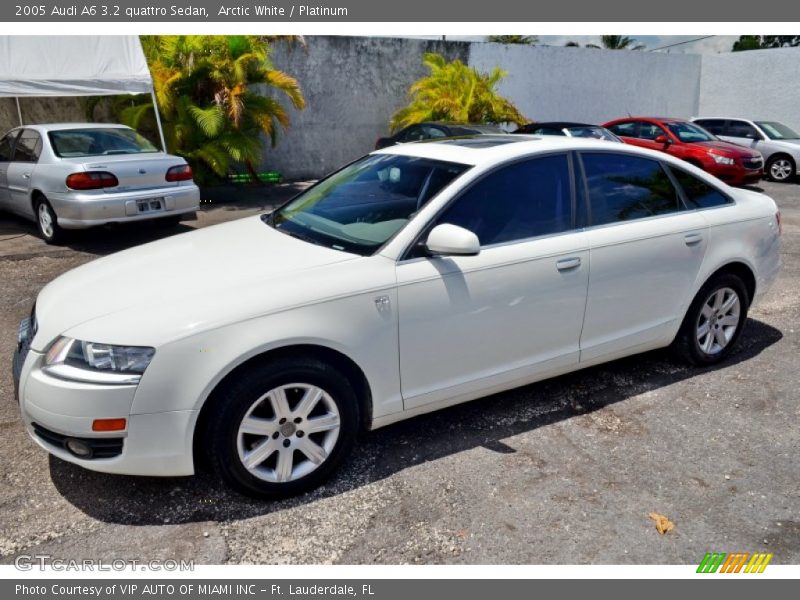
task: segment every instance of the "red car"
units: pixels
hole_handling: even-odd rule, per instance
[[[728,142],[722,141],[701,127],[689,121],[673,118],[628,117],[611,121],[603,125],[627,143],[642,147],[662,151],[687,161],[732,185],[743,185],[759,181],[763,173],[763,157],[759,152]]]

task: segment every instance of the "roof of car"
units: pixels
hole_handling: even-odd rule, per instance
[[[35,129],[39,131],[52,131],[78,129],[96,129],[123,128],[128,129],[130,128],[122,124],[106,123],[98,123],[67,122],[63,123],[26,124],[17,128],[21,127],[26,128]]]
[[[642,116],[630,116],[626,117],[623,117],[611,120],[607,123],[612,123],[641,120],[648,121],[652,121],[668,123],[673,122],[686,122],[690,121],[690,119],[674,117],[664,117]]]
[[[557,121],[551,122],[538,122],[529,124],[525,126],[534,129],[539,127],[543,127],[561,129],[567,129],[577,127],[602,127],[599,125],[577,122]]]
[[[375,151],[376,154],[390,154],[423,158],[477,166],[487,164],[492,164],[527,155],[545,153],[550,151],[589,150],[608,151],[612,145],[613,150],[659,157],[660,160],[669,160],[668,156],[636,147],[615,144],[611,145],[607,141],[590,138],[579,138],[563,136],[539,136],[524,134],[517,135],[483,135],[418,142],[397,145]]]

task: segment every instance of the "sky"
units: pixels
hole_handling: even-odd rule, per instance
[[[704,36],[695,35],[691,36],[673,35],[655,36],[649,35],[637,36],[633,35],[637,42],[645,44],[645,50],[651,51],[675,44],[680,44],[660,51],[674,53],[700,53],[704,54],[726,52],[730,52],[733,44],[739,36],[724,35]],[[600,36],[563,36],[539,35],[539,45],[562,46],[569,41],[574,41],[582,45],[591,44],[600,45]],[[448,35],[446,39],[453,40],[476,41],[485,41],[486,36],[468,36]],[[706,39],[697,40],[702,37],[706,37]],[[432,36],[418,36],[422,37],[434,37]]]

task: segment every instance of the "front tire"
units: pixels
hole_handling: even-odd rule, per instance
[[[739,277],[731,274],[722,274],[712,278],[701,288],[689,308],[673,345],[673,349],[681,359],[698,366],[712,365],[723,361],[731,352],[740,335],[746,320],[750,301],[745,285]]]
[[[215,398],[204,439],[207,445],[210,466],[225,482],[238,491],[256,497],[274,499],[306,492],[318,486],[329,477],[351,450],[357,433],[359,420],[357,399],[348,380],[340,373],[325,363],[309,359],[280,359],[247,370],[232,383],[225,386]]]
[[[39,196],[34,203],[34,209],[36,218],[37,228],[40,236],[47,244],[58,244],[62,242],[65,236],[64,231],[58,224],[57,215],[48,201],[45,197]]]
[[[782,183],[791,181],[795,174],[796,166],[792,158],[784,155],[778,155],[770,158],[767,163],[765,168],[767,176],[771,181]]]

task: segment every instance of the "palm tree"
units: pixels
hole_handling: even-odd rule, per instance
[[[512,123],[520,125],[528,121],[511,101],[496,93],[496,86],[507,74],[501,69],[496,67],[489,73],[482,73],[458,60],[449,62],[441,55],[434,53],[428,53],[423,56],[423,63],[430,71],[429,75],[418,80],[409,87],[409,104],[396,112],[391,119],[391,129],[395,130],[416,123],[427,121],[443,121],[469,123]]]
[[[257,181],[255,165],[261,162],[263,151],[261,134],[268,136],[274,146],[280,128],[288,128],[290,120],[287,110],[275,96],[284,96],[295,109],[304,109],[305,101],[296,79],[272,67],[269,58],[269,39],[257,36],[189,36],[143,36],[142,43],[153,78],[156,97],[163,121],[167,146],[170,151],[184,156],[193,166],[208,170],[220,177],[226,176],[233,163],[244,164]],[[122,110],[122,120],[137,128],[141,121],[152,116],[152,102],[144,101]]]
[[[645,44],[636,44],[637,40],[628,36],[614,35],[603,35],[601,38],[601,46],[594,44],[587,44],[586,47],[593,48],[600,48],[612,50],[641,50],[645,48]]]
[[[537,36],[513,35],[492,35],[488,37],[488,42],[496,43],[509,44],[536,45],[539,41]]]

